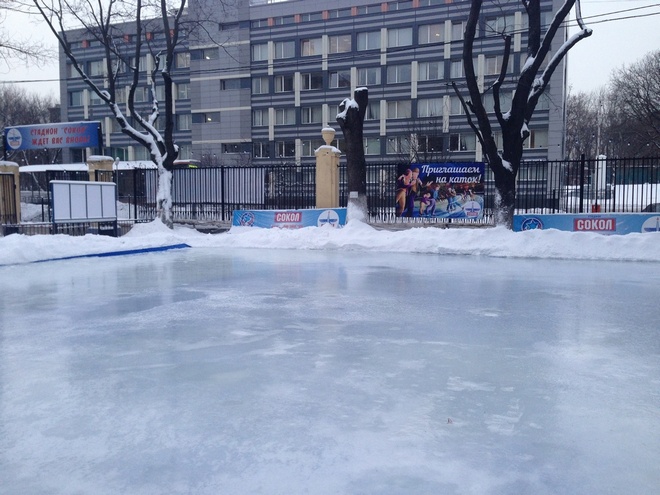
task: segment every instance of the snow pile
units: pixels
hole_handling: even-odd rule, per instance
[[[593,233],[576,233],[553,230],[537,230],[517,233],[501,228],[413,228],[397,231],[379,230],[361,221],[351,220],[341,229],[311,227],[300,229],[279,229],[235,228],[224,234],[202,234],[189,227],[176,226],[172,231],[157,220],[147,224],[138,224],[126,235],[120,238],[92,235],[73,237],[65,235],[41,236],[10,235],[0,239],[0,264],[5,265],[30,262],[57,258],[186,244],[192,247],[207,247],[223,249],[246,248],[392,252],[409,253],[551,259],[608,260],[660,262],[660,233],[654,233],[605,236]]]

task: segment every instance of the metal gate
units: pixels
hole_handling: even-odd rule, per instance
[[[14,225],[18,223],[16,207],[16,190],[14,176],[14,174],[0,173],[0,224],[5,225],[10,224]]]

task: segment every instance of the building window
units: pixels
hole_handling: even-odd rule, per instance
[[[395,1],[389,2],[388,6],[388,10],[392,11],[399,10],[404,10],[411,9],[413,5],[413,4],[412,0],[398,0],[400,1]]]
[[[288,16],[283,16],[274,18],[274,24],[277,25],[287,25],[294,24],[295,22],[295,17],[292,15]]]
[[[381,5],[379,4],[375,4],[371,5],[363,6],[358,6],[357,9],[357,14],[359,15],[374,14],[381,13]]]
[[[268,43],[263,43],[261,44],[255,44],[251,46],[251,53],[252,61],[268,61]]]
[[[83,91],[71,91],[73,92],[69,92],[69,106],[72,107],[83,106],[84,104],[84,95]]]
[[[253,158],[270,158],[270,144],[267,142],[253,142]]]
[[[544,148],[548,147],[548,130],[530,130],[530,135],[524,143],[525,147],[531,149]]]
[[[409,137],[405,136],[393,136],[387,138],[387,143],[386,154],[410,154],[410,141]]]
[[[267,94],[269,91],[269,77],[256,77],[252,79],[252,94]]]
[[[454,41],[462,40],[464,35],[465,21],[453,21],[451,25],[452,33],[451,40]]]
[[[388,29],[388,47],[390,48],[395,47],[408,46],[412,45],[412,27],[407,27],[405,28],[396,28]]]
[[[398,119],[411,118],[411,100],[403,100],[401,101],[391,101],[387,102],[387,119]]]
[[[232,90],[236,90],[241,89],[241,80],[239,79],[226,79],[220,81],[220,87],[221,91]]]
[[[410,64],[406,64],[402,65],[391,65],[387,67],[387,84],[400,83],[407,83],[411,81],[411,68]]]
[[[365,120],[380,120],[381,113],[380,110],[380,101],[375,101],[373,102],[369,102],[365,114]]]
[[[343,53],[350,52],[352,43],[350,34],[344,34],[346,35],[329,36],[329,53]]]
[[[332,19],[335,18],[344,18],[351,17],[352,13],[350,8],[347,8],[343,9],[337,9],[328,11],[328,17]]]
[[[301,107],[301,124],[322,123],[322,106],[315,106],[311,107]]]
[[[442,116],[443,112],[443,98],[429,98],[427,99],[419,99],[417,107],[417,115],[421,118],[438,117]]]
[[[440,154],[444,152],[444,140],[442,136],[434,135],[418,135],[417,138],[417,147],[419,152],[428,154],[432,153],[436,153]]]
[[[99,105],[104,103],[104,102],[94,91],[90,91],[90,105]]]
[[[420,62],[418,65],[418,81],[440,80],[444,78],[444,63],[440,61],[435,61],[433,62]]]
[[[274,144],[276,144],[276,155],[279,157],[295,157],[295,141],[278,141]]]
[[[515,26],[515,15],[508,15],[497,17],[487,18],[485,24],[485,37],[506,34],[513,34]],[[527,18],[526,14],[524,17]]]
[[[189,83],[180,83],[176,85],[177,91],[177,99],[189,99],[189,95],[190,87]]]
[[[453,79],[459,79],[463,77],[463,64],[462,60],[454,60],[456,61],[451,61],[450,72],[450,78]]]
[[[485,75],[499,75],[503,61],[503,56],[498,55],[496,56],[489,56],[485,57]],[[511,56],[508,61],[507,72],[512,72],[512,63],[513,59]]]
[[[318,21],[324,20],[321,12],[316,12],[314,13],[309,13],[301,14],[301,22],[305,22]]]
[[[214,60],[219,58],[219,49],[216,47],[212,48],[208,48],[196,50],[191,50],[191,60]]]
[[[293,91],[293,75],[282,75],[280,76],[275,76],[274,83],[275,87],[274,90],[276,93],[287,92]]]
[[[189,68],[190,66],[190,52],[178,52],[180,53],[176,53],[175,60],[175,67],[178,68]]]
[[[320,72],[316,73],[305,73],[301,74],[301,90],[318,90],[323,89],[323,73]]]
[[[364,138],[363,143],[364,141],[364,147],[365,155],[380,155],[380,138],[369,137],[371,138]]]
[[[165,101],[165,86],[156,86],[155,91],[155,99],[161,102]],[[151,88],[148,89],[150,96],[151,94]]]
[[[363,86],[381,85],[381,67],[372,67],[370,68],[359,68],[357,72],[358,81],[358,85]]]
[[[186,131],[191,130],[192,126],[192,114],[177,114],[175,118],[176,120],[176,129],[179,131]]]
[[[326,143],[321,139],[319,140],[302,140],[302,156],[315,156],[315,151]]]
[[[305,39],[301,40],[301,56],[307,56],[322,55],[322,38],[314,38],[312,39]]]
[[[252,112],[252,125],[256,127],[267,126],[269,125],[269,116],[268,109],[253,109]]]
[[[93,61],[88,62],[88,66],[87,70],[89,76],[93,77],[98,76],[102,76],[104,73],[104,65],[103,60],[99,60]]]
[[[339,71],[335,72],[330,72],[330,88],[350,88],[351,84],[350,71]]]
[[[460,100],[458,96],[452,95],[450,97],[450,115],[463,115],[464,113],[464,109]]]
[[[430,24],[419,26],[418,31],[418,39],[419,44],[426,44],[444,42],[444,24],[439,23],[437,24]]]
[[[192,114],[192,124],[207,124],[216,123],[220,122],[220,112],[206,112],[204,113],[196,113]]]
[[[295,108],[280,108],[275,110],[275,125],[295,125],[296,121],[295,116]]]
[[[381,47],[381,31],[370,31],[368,32],[363,32],[357,33],[357,51],[380,49]]]
[[[226,154],[230,153],[232,154],[236,154],[241,153],[241,144],[239,143],[223,143],[222,146],[222,152]]]
[[[476,138],[474,134],[469,134],[465,135],[456,133],[457,134],[450,134],[449,139],[449,151],[474,151],[476,148]]]
[[[283,41],[281,42],[275,42],[274,46],[275,50],[274,57],[276,59],[284,59],[291,58],[295,57],[295,41]]]

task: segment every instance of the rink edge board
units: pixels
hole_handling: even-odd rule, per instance
[[[157,252],[162,252],[177,249],[191,248],[188,244],[182,243],[181,244],[153,247],[107,252],[68,256],[64,257],[51,258],[42,260],[37,260],[29,263],[40,263],[54,261],[88,258],[99,258],[121,256]]]

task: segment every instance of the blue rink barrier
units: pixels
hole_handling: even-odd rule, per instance
[[[175,249],[191,248],[188,244],[183,243],[181,244],[153,247],[125,250],[79,255],[68,256],[34,261],[33,263],[39,263],[53,261],[67,260],[83,258],[108,257],[120,256],[146,253],[167,251]]]
[[[660,216],[656,213],[591,213],[587,214],[534,214],[514,215],[513,224],[513,231],[522,231],[538,229],[554,229],[573,232],[594,232],[604,234],[622,234],[637,233],[660,232]]]
[[[306,227],[317,227],[328,226],[337,228],[342,227],[346,224],[347,208],[329,208],[324,209],[282,210],[234,210],[232,218],[232,226],[243,227],[278,228],[296,229]]]

